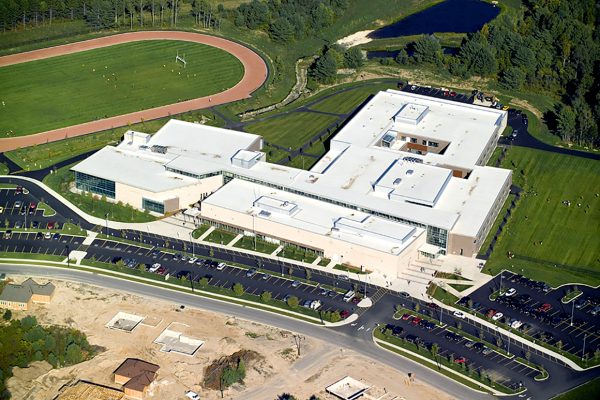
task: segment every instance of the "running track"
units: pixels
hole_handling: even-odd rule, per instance
[[[268,74],[268,69],[263,59],[253,51],[242,45],[219,37],[189,32],[169,31],[147,31],[120,34],[17,54],[0,57],[0,67],[93,49],[129,42],[145,40],[174,40],[194,42],[214,46],[230,53],[240,60],[244,67],[244,74],[242,80],[233,87],[220,93],[187,101],[149,109],[48,131],[32,135],[0,139],[0,152],[50,142],[118,127],[149,120],[232,102],[250,97],[252,93],[264,83]]]

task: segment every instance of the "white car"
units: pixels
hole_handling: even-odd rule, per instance
[[[153,264],[151,268],[150,267],[149,272],[151,272],[152,273],[157,271],[161,266],[161,264],[160,263],[156,263],[154,264]]]
[[[188,261],[189,264],[193,264],[199,259],[196,257],[191,257]]]
[[[222,262],[218,264],[216,268],[218,270],[223,270],[225,268],[226,264]]]
[[[514,296],[517,292],[518,291],[514,288],[509,288],[504,294],[505,297],[510,297]]]
[[[496,321],[500,320],[503,316],[503,313],[499,312],[497,313],[492,316],[492,320]]]
[[[465,318],[465,314],[463,312],[459,311],[454,311],[453,315],[458,318],[463,319]]]
[[[311,302],[310,307],[311,309],[316,310],[321,307],[321,303],[320,300],[315,300]]]
[[[510,326],[512,327],[510,328],[516,329],[520,328],[523,324],[524,323],[518,320],[516,320],[512,322]]]
[[[199,400],[200,398],[200,396],[195,392],[191,391],[187,391],[185,395],[190,399],[193,400]]]

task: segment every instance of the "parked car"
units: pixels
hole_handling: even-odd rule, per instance
[[[504,316],[503,313],[499,312],[495,313],[492,317],[492,320],[497,321],[499,320]]]
[[[218,270],[223,270],[225,268],[226,264],[223,262],[220,263],[219,262],[216,268]]]
[[[402,320],[406,320],[405,321],[410,319],[411,317],[411,315],[407,313],[405,313],[404,315],[403,313]]]
[[[396,336],[397,337],[401,336],[404,330],[402,327],[398,326],[393,326],[392,331],[392,335]]]
[[[488,309],[486,313],[486,317],[491,318],[497,313],[497,311],[493,309]]]
[[[192,258],[189,258],[188,262],[189,264],[193,264],[199,259],[196,257],[191,257]]]
[[[42,232],[37,232],[36,235],[36,239],[43,239],[43,235],[44,236]]]
[[[510,324],[511,328],[516,329],[520,328],[523,324],[524,323],[518,320],[515,320]]]
[[[4,234],[4,239],[11,239],[12,237],[12,230],[6,230]]]
[[[44,238],[48,240],[51,239],[52,235],[50,232],[46,232],[44,236]]]
[[[23,222],[19,220],[15,222],[14,227],[15,229],[19,229],[23,227]]]
[[[464,343],[464,345],[468,348],[473,348],[475,344],[475,342],[471,340],[469,340]]]
[[[299,287],[301,283],[300,281],[296,280],[292,282],[291,286],[295,288]]]
[[[350,312],[346,310],[342,310],[340,313],[340,317],[343,319],[346,319],[350,314]]]
[[[448,340],[458,341],[461,340],[462,337],[459,335],[453,332],[449,331],[447,331],[445,335],[445,338]]]
[[[515,288],[509,288],[504,294],[505,297],[510,297],[514,296],[517,292]]]
[[[60,238],[60,234],[58,233],[54,233],[53,238],[53,240],[59,240]]]
[[[247,269],[246,276],[246,277],[250,277],[254,276],[257,272],[257,269],[256,268],[252,268],[248,270]]]
[[[346,302],[350,302],[355,296],[355,292],[352,290],[350,290],[344,294],[343,301]]]
[[[552,305],[548,303],[543,303],[537,310],[540,312],[545,313],[551,310],[552,309]]]
[[[581,309],[585,307],[589,304],[589,302],[587,298],[580,298],[575,301],[574,307],[578,309]]]
[[[467,361],[468,360],[464,357],[459,357],[455,359],[454,362],[458,364],[465,364]]]
[[[398,293],[400,294],[399,295],[403,297],[408,298],[410,297],[410,294],[406,293],[408,292],[403,291]]]
[[[411,324],[416,326],[422,319],[419,317],[414,317],[411,322]]]
[[[482,351],[482,354],[487,355],[493,352],[494,351],[490,348],[486,346]]]
[[[461,311],[455,311],[453,312],[453,316],[454,316],[458,318],[463,319],[465,318],[465,314]]]

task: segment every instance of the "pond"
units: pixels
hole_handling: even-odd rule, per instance
[[[425,34],[430,34],[438,32],[450,32],[465,33],[478,31],[483,25],[496,17],[500,11],[499,7],[481,0],[447,0],[423,11],[409,16],[399,21],[376,30],[367,36],[372,39],[378,39]]]

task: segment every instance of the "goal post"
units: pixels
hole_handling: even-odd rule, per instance
[[[180,56],[179,53],[180,52],[177,52],[175,60],[176,63],[181,62],[186,69],[187,63],[185,59],[185,54],[184,54]]]

